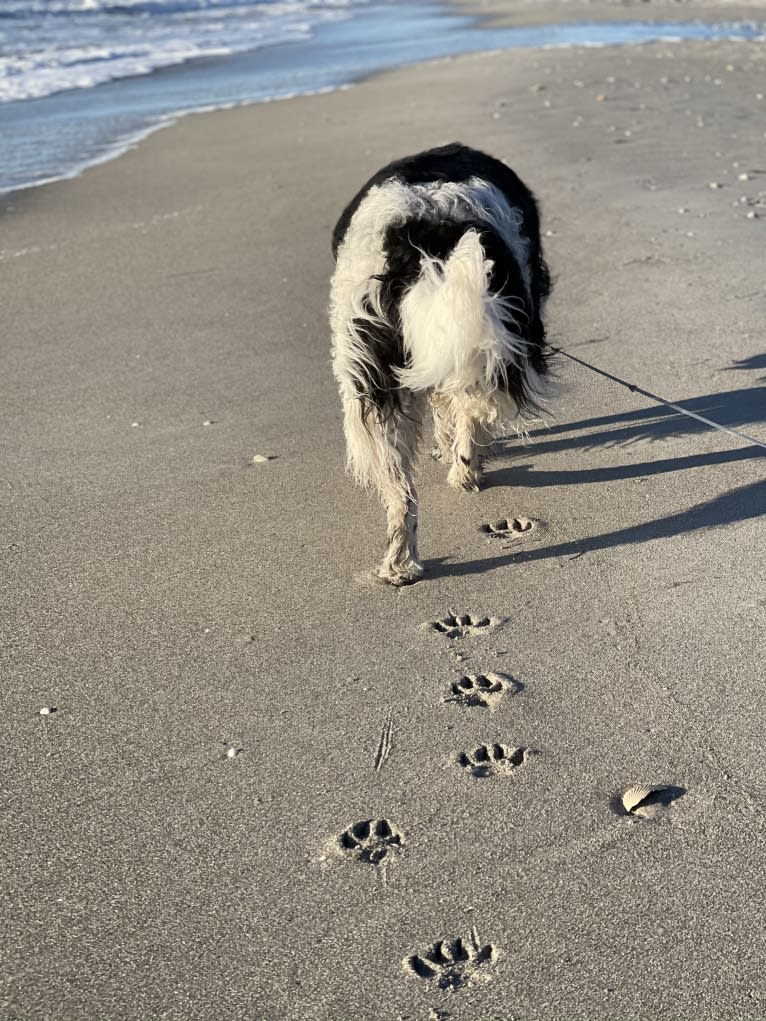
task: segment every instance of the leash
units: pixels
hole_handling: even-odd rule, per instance
[[[736,437],[766,450],[766,441],[761,440],[734,429],[729,428],[669,401],[635,384],[630,383],[575,356],[557,347],[550,344],[546,345],[553,351],[590,370],[626,388],[631,392],[639,394],[679,413],[700,422],[709,427]]]

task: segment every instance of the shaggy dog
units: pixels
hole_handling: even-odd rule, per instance
[[[542,310],[551,286],[541,247],[538,210],[532,193],[508,166],[486,154],[456,143],[395,161],[372,177],[342,213],[333,233],[334,270],[330,308],[334,369],[343,405],[348,466],[357,481],[378,491],[387,512],[388,549],[376,573],[394,586],[415,581],[423,572],[417,552],[417,502],[412,470],[425,406],[429,402],[434,420],[435,457],[450,465],[447,482],[459,489],[479,490],[482,451],[513,422],[536,408],[543,395],[546,364]]]

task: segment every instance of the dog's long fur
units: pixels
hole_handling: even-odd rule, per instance
[[[388,516],[388,549],[377,574],[395,586],[413,581],[422,573],[417,550],[417,502],[413,473],[426,395],[430,395],[435,437],[435,456],[451,465],[447,481],[460,489],[479,490],[482,454],[493,437],[537,407],[544,396],[547,366],[542,311],[551,286],[541,247],[538,210],[533,195],[509,167],[488,155],[455,143],[391,163],[371,178],[343,212],[332,235],[336,267],[332,280],[330,313],[333,342],[333,366],[342,399],[349,468],[358,482],[378,490]]]

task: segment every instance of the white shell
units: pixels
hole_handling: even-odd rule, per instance
[[[264,463],[269,461],[273,459],[274,455],[269,455],[255,454],[252,459],[253,463]]]
[[[654,792],[668,789],[666,785],[658,784],[660,785],[637,785],[630,788],[622,795],[622,805],[629,814],[639,807],[648,796]]]
[[[39,709],[39,715],[50,715],[56,712],[56,707],[50,706],[45,706]]]

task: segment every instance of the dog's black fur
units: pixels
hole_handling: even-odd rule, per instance
[[[399,302],[408,288],[418,279],[422,253],[445,260],[466,231],[473,228],[479,233],[484,250],[493,263],[491,291],[524,303],[513,328],[528,342],[532,367],[542,376],[546,374],[545,331],[541,312],[551,288],[550,276],[542,251],[537,203],[531,191],[507,165],[482,152],[456,142],[394,161],[373,175],[343,211],[332,233],[332,255],[336,255],[356,211],[371,188],[393,178],[407,184],[424,184],[436,181],[465,182],[476,177],[496,187],[506,198],[510,206],[521,211],[521,228],[529,243],[529,271],[532,308],[520,296],[525,293],[521,267],[495,229],[486,222],[415,219],[387,228],[384,241],[386,271],[378,276],[383,316],[375,321],[358,320],[354,323],[366,337],[370,360],[360,367],[359,395],[365,419],[374,411],[382,420],[401,409],[401,391],[396,380],[396,370],[405,366]],[[522,412],[531,405],[516,366],[508,366],[505,374],[496,382],[511,395]]]

